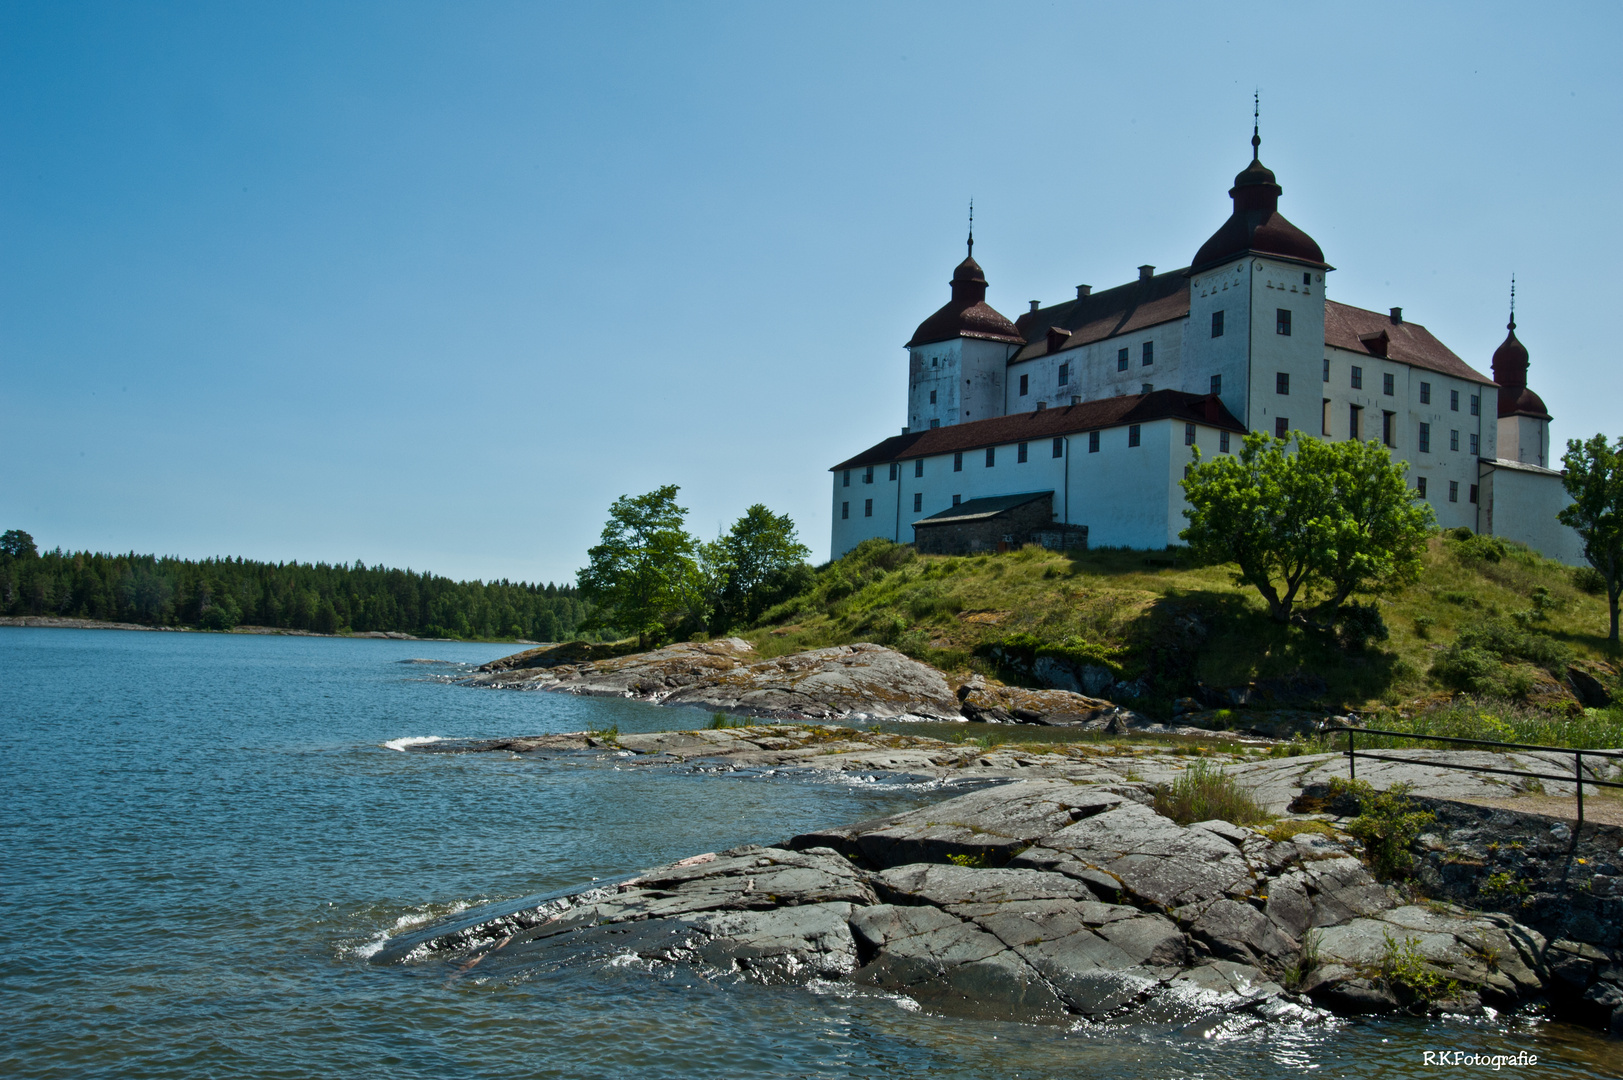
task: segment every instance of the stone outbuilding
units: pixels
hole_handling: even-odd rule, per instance
[[[973,499],[914,522],[915,544],[919,553],[954,555],[1011,550],[1033,543],[1054,549],[1086,549],[1088,527],[1062,524],[1054,520],[1052,490]]]

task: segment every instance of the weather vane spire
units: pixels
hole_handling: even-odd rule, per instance
[[[1259,160],[1260,148],[1260,90],[1254,90],[1254,122],[1253,135],[1251,141],[1253,148],[1253,160]]]
[[[972,258],[973,250],[973,198],[971,197],[969,204],[968,256]]]
[[[1514,330],[1516,325],[1514,319],[1515,289],[1515,275],[1513,271],[1511,282],[1510,297],[1510,316],[1508,325],[1508,329]]]

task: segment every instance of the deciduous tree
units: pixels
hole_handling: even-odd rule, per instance
[[[763,503],[750,506],[726,534],[701,548],[711,598],[712,627],[719,632],[735,625],[751,623],[789,587],[806,582],[793,580],[793,571],[804,566],[810,549],[800,543],[790,516],[773,514]]]
[[[1570,440],[1563,461],[1565,468],[1563,483],[1574,502],[1559,512],[1557,520],[1577,531],[1584,544],[1585,557],[1605,581],[1610,616],[1609,641],[1614,645],[1619,644],[1619,600],[1623,585],[1623,437],[1610,447],[1602,433],[1586,441]]]
[[[588,551],[589,565],[578,573],[578,584],[583,596],[597,606],[594,621],[636,636],[644,647],[665,638],[675,626],[692,617],[702,605],[702,579],[697,561],[698,543],[683,527],[687,511],[676,503],[678,486],[667,485],[640,497],[622,496],[613,503],[598,544]]]

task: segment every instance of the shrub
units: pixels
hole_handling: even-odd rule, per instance
[[[1436,622],[1434,617],[1422,614],[1415,617],[1413,621],[1414,632],[1415,636],[1424,639],[1429,639],[1430,633]]]
[[[1258,803],[1250,790],[1241,786],[1236,779],[1207,761],[1195,761],[1185,773],[1170,784],[1158,784],[1154,793],[1154,808],[1157,813],[1185,825],[1200,821],[1219,819],[1242,825],[1261,824],[1273,817]]]
[[[1335,621],[1338,640],[1344,648],[1350,651],[1363,651],[1370,641],[1385,641],[1390,637],[1389,630],[1377,606],[1373,603],[1354,602],[1343,605],[1338,612]]]
[[[1506,667],[1520,662],[1543,668],[1553,673],[1561,671],[1571,660],[1571,650],[1562,643],[1532,628],[1530,619],[1489,618],[1466,626],[1451,644],[1439,654],[1430,671],[1431,675],[1448,687],[1476,694],[1515,698],[1525,694],[1532,683],[1530,673],[1511,670]]]
[[[1453,996],[1459,989],[1458,982],[1447,978],[1430,965],[1419,951],[1420,939],[1409,935],[1400,942],[1386,932],[1383,959],[1381,965],[1381,976],[1391,990],[1400,997],[1428,1004],[1441,998]]]
[[[1349,795],[1359,804],[1360,814],[1347,824],[1346,831],[1363,842],[1366,861],[1380,878],[1387,879],[1406,877],[1412,869],[1413,859],[1410,849],[1422,826],[1434,820],[1433,813],[1413,810],[1413,803],[1407,796],[1412,787],[1406,783],[1395,784],[1386,791],[1378,792],[1368,782],[1333,778],[1330,782],[1331,799]]]
[[[1449,537],[1449,547],[1456,560],[1463,564],[1486,562],[1502,562],[1509,550],[1503,539],[1495,536],[1487,536],[1470,533],[1463,538],[1457,534],[1463,530],[1456,529]]]
[[[1572,572],[1573,585],[1581,591],[1590,595],[1604,595],[1606,588],[1605,576],[1591,566],[1576,567]]]

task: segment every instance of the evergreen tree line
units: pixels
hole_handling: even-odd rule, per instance
[[[191,560],[149,555],[51,551],[40,553],[27,533],[12,529],[0,542],[0,615],[73,617],[158,626],[196,626],[212,630],[252,625],[323,632],[384,631],[443,638],[522,638],[541,641],[572,640],[592,611],[573,585],[531,584],[502,581],[455,582],[443,576],[375,566],[260,562],[238,558]]]

